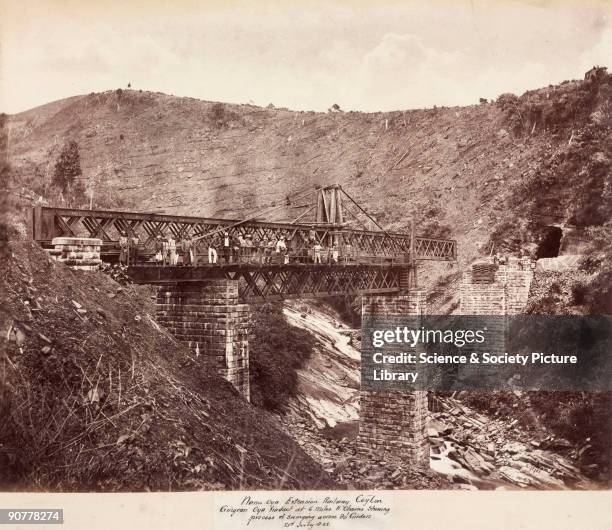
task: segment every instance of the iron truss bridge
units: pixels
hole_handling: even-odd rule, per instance
[[[356,263],[327,265],[309,264],[257,265],[224,265],[219,267],[214,265],[194,266],[166,266],[144,265],[130,267],[129,272],[135,283],[160,285],[182,283],[195,283],[213,279],[225,279],[238,281],[239,299],[244,302],[257,302],[282,299],[323,297],[339,295],[350,295],[396,293],[405,288],[408,281],[408,273],[405,265],[391,264],[370,265]]]
[[[363,265],[386,260],[398,261],[435,260],[452,261],[456,259],[457,246],[455,240],[427,238],[415,236],[413,247],[411,235],[390,232],[350,229],[334,223],[324,223],[308,224],[234,220],[114,211],[68,209],[51,207],[35,207],[32,211],[30,226],[30,237],[45,246],[49,245],[54,237],[89,237],[102,239],[102,260],[115,261],[119,253],[118,239],[122,230],[130,237],[137,237],[139,241],[138,255],[141,261],[147,261],[153,256],[156,236],[172,237],[177,241],[191,235],[195,240],[195,250],[201,261],[206,259],[208,242],[205,236],[213,232],[226,231],[233,238],[250,235],[255,240],[276,240],[282,236],[291,240],[291,252],[298,256],[311,256],[314,244],[328,245],[333,241],[340,241],[343,246],[350,244],[352,257]]]

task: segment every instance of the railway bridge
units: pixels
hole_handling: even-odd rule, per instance
[[[156,319],[201,358],[204,369],[214,370],[229,381],[247,401],[250,397],[248,340],[250,315],[255,303],[271,300],[349,295],[363,295],[363,314],[416,315],[425,313],[425,296],[417,284],[417,265],[422,260],[456,261],[457,246],[454,240],[418,237],[413,223],[409,234],[386,231],[339,185],[316,189],[313,203],[304,205],[305,211],[292,222],[269,222],[256,217],[239,220],[176,216],[161,214],[40,207],[32,209],[31,237],[44,246],[49,246],[56,237],[101,239],[101,259],[115,262],[119,254],[118,240],[122,233],[138,241],[138,257],[129,264],[128,273],[135,283],[157,285]],[[378,393],[361,391],[359,446],[365,452],[395,451],[417,466],[428,466],[428,447],[425,433],[426,397],[424,392],[398,393]],[[263,260],[254,253],[235,259],[220,259],[208,264],[208,242],[226,234],[232,239],[243,238],[291,241],[286,252],[274,253],[270,260]],[[157,236],[179,240],[191,237],[196,258],[192,264],[161,265],[153,261]],[[336,250],[335,258],[325,262],[314,258],[315,247]],[[375,230],[365,226],[363,219],[375,225]]]

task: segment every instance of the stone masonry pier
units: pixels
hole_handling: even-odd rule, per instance
[[[464,273],[460,295],[460,314],[467,315],[517,315],[523,311],[527,303],[530,288],[534,273],[534,263],[528,258],[522,259],[511,257],[503,265],[490,262],[475,263],[469,270]]]
[[[427,406],[427,391],[403,392],[374,392],[362,390],[360,394],[360,414],[359,433],[357,443],[358,451],[366,456],[382,455],[387,452],[401,458],[411,467],[425,469],[429,467],[429,446],[426,434]],[[407,294],[363,297],[362,314],[393,315],[420,315],[425,313],[425,298],[423,290],[412,290]]]
[[[156,301],[156,319],[178,340],[187,346],[201,358],[202,369],[214,371],[230,382],[246,400],[250,400],[248,331],[250,316],[250,308],[248,304],[239,303],[237,281],[221,279],[215,279],[200,282],[178,283],[161,286],[158,291]]]
[[[478,315],[501,317],[487,320],[487,346],[472,345],[471,351],[480,353],[487,351],[496,354],[506,353],[507,320],[503,317],[521,314],[526,306],[534,273],[534,263],[528,258],[509,257],[504,263],[495,263],[492,259],[475,263],[463,275],[460,291],[460,314],[474,316],[476,323]],[[478,377],[483,385],[497,386],[499,377],[498,371],[494,365],[468,365],[460,369],[465,378]]]

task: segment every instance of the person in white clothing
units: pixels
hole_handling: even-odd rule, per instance
[[[167,263],[171,266],[175,266],[177,263],[177,259],[178,257],[177,252],[176,243],[175,239],[171,236],[169,236],[168,239],[168,259],[169,263]]]
[[[226,264],[228,264],[232,261],[231,256],[232,252],[231,243],[231,239],[228,232],[224,232],[223,237],[223,257],[225,261]]]
[[[334,264],[338,263],[339,259],[339,250],[337,244],[333,244],[331,248],[331,263]]]
[[[209,264],[216,264],[217,262],[218,256],[216,248],[216,237],[213,236],[208,239],[208,260]]]
[[[317,264],[321,264],[322,262],[322,254],[323,246],[318,243],[317,242],[314,246],[314,263]]]

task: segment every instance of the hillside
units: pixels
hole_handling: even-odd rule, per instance
[[[197,358],[155,323],[150,288],[122,287],[103,273],[76,271],[53,261],[33,243],[14,243],[0,280],[0,318],[1,342],[0,373],[0,489],[63,491],[111,491],[241,489],[313,489],[334,487],[331,478],[291,439],[282,432],[277,420],[271,415],[244,402],[231,385],[218,376],[204,372]]]
[[[69,98],[8,117],[9,158],[13,171],[13,192],[28,203],[40,194],[53,203],[60,201],[50,186],[53,167],[66,140],[75,140],[79,147],[85,188],[94,187],[94,206],[232,218],[254,215],[270,205],[285,205],[273,215],[273,219],[294,219],[302,212],[305,199],[291,204],[290,196],[320,185],[340,183],[388,229],[407,229],[411,215],[416,214],[418,233],[457,238],[461,266],[481,254],[532,244],[533,251],[547,224],[603,225],[609,215],[583,215],[595,198],[609,200],[610,136],[610,107],[612,76],[600,68],[583,81],[573,81],[516,96],[505,94],[495,102],[463,107],[377,113],[339,112],[318,113],[215,103],[135,90],[118,90]],[[439,273],[455,273],[444,265]]]

